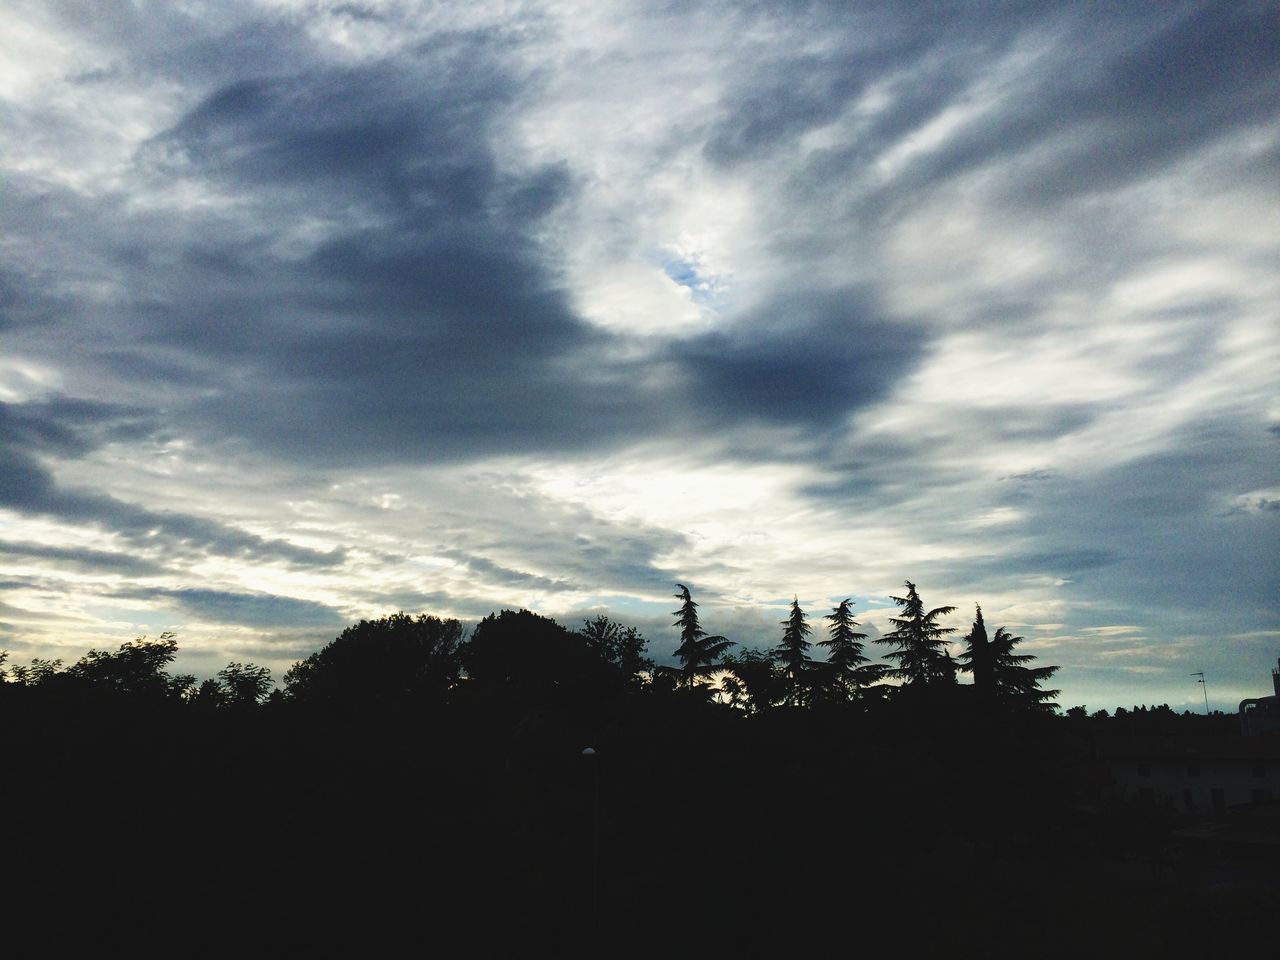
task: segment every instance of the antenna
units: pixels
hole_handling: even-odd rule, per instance
[[[1209,714],[1209,708],[1207,696],[1207,683],[1205,679],[1205,675],[1203,671],[1200,671],[1190,674],[1190,676],[1197,676],[1200,678],[1197,682],[1202,685],[1205,702],[1205,711],[1207,717]]]

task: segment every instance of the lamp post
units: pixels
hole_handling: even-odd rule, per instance
[[[1207,696],[1207,684],[1203,670],[1191,674],[1191,676],[1196,676],[1200,678],[1197,682],[1201,685],[1204,693],[1206,717],[1209,715],[1209,708]]]

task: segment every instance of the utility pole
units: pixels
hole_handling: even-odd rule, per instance
[[[1205,712],[1207,717],[1209,714],[1209,706],[1207,696],[1207,684],[1203,670],[1197,672],[1190,675],[1193,676],[1197,676],[1200,678],[1197,682],[1201,685],[1204,693],[1205,705]]]

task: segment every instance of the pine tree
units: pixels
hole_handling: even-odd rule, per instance
[[[962,670],[973,675],[973,684],[980,696],[986,697],[992,691],[992,672],[991,661],[992,651],[980,606],[976,606],[976,614],[974,622],[969,632],[964,638],[965,649],[958,658]]]
[[[943,606],[926,611],[913,583],[906,581],[907,597],[891,597],[901,608],[901,617],[890,618],[896,629],[880,637],[876,642],[898,647],[885,655],[897,664],[887,674],[902,680],[908,687],[922,687],[954,680],[954,668],[946,654],[946,635],[954,632],[954,628],[945,628],[937,625],[937,618],[954,612],[955,606]]]
[[[824,618],[830,621],[829,638],[818,642],[819,646],[828,648],[826,670],[830,684],[838,693],[841,700],[848,700],[857,695],[860,690],[882,678],[884,671],[883,665],[874,664],[863,654],[864,644],[867,634],[855,631],[858,624],[852,616],[850,599],[846,598],[833,608],[833,612]]]
[[[681,662],[681,674],[688,688],[692,690],[698,676],[710,674],[720,656],[735,644],[722,636],[709,636],[701,629],[697,612],[697,603],[692,600],[689,590],[685,585],[677,583],[680,592],[674,595],[683,602],[681,608],[673,613],[677,618],[675,625],[681,627],[681,643],[674,654]]]
[[[988,638],[979,606],[974,624],[965,640],[965,650],[958,659],[963,670],[972,674],[975,690],[986,703],[1016,710],[1051,711],[1056,708],[1050,701],[1060,691],[1039,689],[1040,683],[1053,675],[1060,668],[1053,666],[1032,668],[1025,665],[1037,659],[1031,655],[1014,653],[1012,648],[1024,641],[1023,637],[1013,635],[1004,627],[998,627],[993,638]]]
[[[775,656],[785,675],[788,690],[787,702],[798,705],[805,702],[804,687],[808,678],[807,673],[813,662],[806,652],[812,645],[806,638],[811,631],[797,597],[793,597],[789,618],[780,622],[785,628],[782,640],[775,649]]]

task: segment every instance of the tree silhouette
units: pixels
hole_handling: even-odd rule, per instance
[[[52,659],[33,658],[28,665],[14,665],[10,671],[10,675],[14,683],[22,686],[37,687],[50,682],[62,672],[62,661],[58,659]]]
[[[523,695],[542,695],[561,687],[593,678],[602,661],[591,652],[583,636],[570,631],[553,619],[523,609],[519,611],[506,610],[487,616],[475,627],[469,640],[461,649],[462,665],[470,679],[489,689],[502,689]]]
[[[217,678],[210,678],[205,680],[189,692],[188,701],[192,706],[201,709],[215,709],[226,705],[227,695],[222,685]]]
[[[863,654],[864,642],[868,635],[854,630],[859,624],[853,619],[850,600],[846,597],[824,618],[831,621],[828,639],[817,642],[828,649],[825,671],[828,684],[838,695],[841,700],[848,700],[858,695],[862,688],[881,680],[886,669],[882,665],[873,663]]]
[[[965,647],[958,659],[962,670],[972,674],[974,687],[983,697],[993,692],[992,651],[980,605],[976,609],[975,619],[969,631],[963,639]]]
[[[193,675],[170,675],[165,668],[174,660],[177,650],[175,635],[166,631],[153,641],[144,636],[122,644],[116,652],[92,650],[65,670],[68,677],[99,692],[117,696],[158,700],[180,698],[196,683]]]
[[[793,596],[789,618],[780,622],[784,627],[783,638],[774,651],[777,662],[781,665],[787,687],[787,702],[793,705],[802,705],[807,699],[805,689],[808,679],[808,671],[813,662],[807,653],[812,644],[805,638],[812,632],[798,603],[798,598]]]
[[[926,611],[913,583],[906,580],[907,596],[890,598],[901,607],[901,616],[889,618],[897,629],[878,638],[876,642],[897,647],[885,655],[897,665],[887,674],[903,681],[907,687],[919,687],[953,681],[955,676],[954,668],[945,652],[947,634],[954,632],[954,628],[939,627],[937,619],[955,611],[955,606],[943,606]]]
[[[642,655],[648,643],[636,628],[623,625],[602,614],[591,620],[584,620],[584,627],[577,632],[587,643],[588,648],[602,661],[616,667],[622,674],[624,686],[638,686],[642,681],[641,674],[653,668],[653,662]]]
[[[682,607],[673,613],[677,618],[675,625],[681,627],[681,643],[674,654],[681,663],[681,674],[688,689],[692,690],[698,677],[713,673],[717,660],[735,643],[722,636],[709,636],[701,629],[697,612],[697,603],[692,600],[689,590],[685,585],[677,583],[680,592],[673,595],[682,601]]]
[[[1025,638],[1013,635],[1003,627],[998,627],[993,638],[988,638],[980,606],[978,606],[974,623],[965,639],[965,649],[958,659],[961,669],[972,674],[975,691],[988,704],[1012,709],[1051,712],[1056,706],[1048,702],[1060,691],[1039,689],[1039,684],[1053,675],[1059,668],[1055,666],[1035,668],[1024,666],[1037,658],[1031,655],[1014,653],[1013,648]]]
[[[224,703],[230,706],[245,707],[258,706],[271,691],[272,679],[270,669],[250,663],[246,664],[231,662],[219,672],[217,676],[224,695]]]
[[[721,680],[721,688],[731,706],[743,708],[748,715],[782,702],[787,696],[787,681],[778,668],[775,654],[771,651],[745,649],[737,654],[724,654],[720,664],[727,672]]]
[[[331,705],[345,703],[355,706],[388,706],[414,699],[440,700],[459,675],[458,649],[463,635],[460,621],[424,615],[414,618],[402,612],[376,620],[363,620],[347,629],[328,645],[290,668],[284,676],[287,694],[292,700]]]

